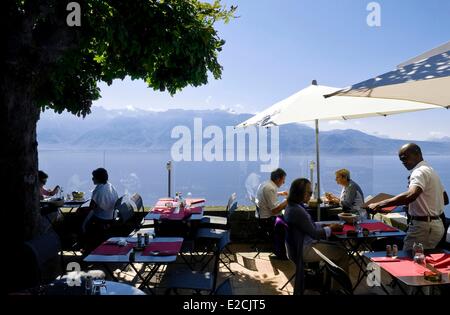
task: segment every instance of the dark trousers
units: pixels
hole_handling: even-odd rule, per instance
[[[263,233],[271,240],[273,240],[275,223],[275,217],[269,217],[271,218],[258,219],[259,225]]]

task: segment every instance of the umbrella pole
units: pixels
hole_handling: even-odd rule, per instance
[[[320,166],[319,145],[319,122],[317,118],[315,121],[315,130],[316,150],[316,155],[317,175],[317,180],[316,178],[317,184],[317,220],[320,221],[321,219],[321,214],[320,207],[321,205],[319,201],[320,199]]]

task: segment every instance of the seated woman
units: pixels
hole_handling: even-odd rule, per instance
[[[118,197],[117,191],[112,184],[108,182],[108,173],[106,169],[102,168],[98,168],[92,172],[92,178],[93,182],[96,186],[92,193],[91,201],[88,207],[80,208],[77,213],[83,219],[82,230],[85,235],[85,249],[89,251],[93,249],[103,241],[106,236],[105,232],[109,228],[113,221],[114,217],[114,207]]]
[[[346,169],[341,169],[335,172],[336,176],[336,180],[337,184],[343,186],[340,197],[337,197],[331,193],[325,193],[326,197],[330,203],[339,204],[341,205],[344,211],[349,211],[354,213],[360,215],[362,219],[367,219],[367,212],[365,209],[361,208],[364,203],[364,195],[362,190],[359,185],[350,178],[350,172]]]
[[[59,192],[60,188],[58,185],[53,189],[51,190],[49,190],[44,187],[47,182],[48,176],[44,171],[40,170],[38,172],[38,177],[40,193],[40,198],[41,200],[47,197],[53,196]]]
[[[56,228],[56,224],[62,221],[62,214],[59,208],[55,204],[51,203],[41,203],[40,210],[41,214]],[[56,195],[60,191],[60,187],[58,185],[53,189],[51,190],[44,187],[47,182],[48,178],[48,174],[41,170],[38,171],[39,192],[39,196],[40,200]]]
[[[313,222],[312,218],[306,210],[304,204],[309,202],[312,194],[312,190],[310,181],[304,178],[300,178],[293,181],[291,185],[288,197],[288,205],[285,211],[284,217],[289,227],[288,248],[290,258],[295,260],[297,266],[296,281],[295,280],[294,294],[303,294],[303,264],[299,263],[303,259],[304,262],[318,262],[322,260],[315,252],[312,247],[316,248],[347,272],[348,270],[348,258],[346,250],[342,247],[332,243],[328,243],[320,241],[329,237],[332,231],[342,231],[342,226],[338,224],[334,224],[326,225]]]

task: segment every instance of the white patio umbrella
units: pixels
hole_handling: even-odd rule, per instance
[[[318,195],[320,199],[320,166],[319,143],[319,120],[343,120],[376,116],[385,116],[389,115],[422,110],[440,108],[439,106],[409,101],[372,98],[364,98],[344,96],[325,98],[324,95],[334,93],[340,90],[339,88],[318,85],[314,79],[312,85],[277,103],[244,122],[235,127],[240,128],[250,126],[264,126],[269,127],[292,123],[315,121],[317,177]],[[318,205],[318,220],[320,220],[320,203]]]
[[[368,80],[361,82],[339,91],[330,94],[325,97],[336,96],[348,96],[378,98],[407,100],[432,104],[441,106],[448,109],[450,106],[450,42],[449,42],[405,62],[399,65],[397,69]]]

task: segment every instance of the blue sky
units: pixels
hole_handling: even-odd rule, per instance
[[[114,82],[112,86],[101,83],[102,98],[93,104],[110,109],[124,108],[128,106],[151,110],[164,110],[172,108],[201,109],[228,108],[240,112],[257,112],[309,85],[312,79],[317,79],[320,84],[339,87],[347,86],[393,69],[397,64],[450,40],[450,0],[377,0],[381,7],[381,27],[369,27],[366,22],[368,0],[222,0],[224,4],[237,5],[239,18],[233,20],[227,25],[217,25],[221,37],[227,41],[220,57],[220,62],[224,68],[222,79],[217,81],[213,80],[206,86],[194,88],[189,87],[173,96],[147,88],[144,82],[127,80]],[[396,138],[419,140],[450,135],[450,111],[442,109],[392,116],[385,118],[371,118],[341,122],[321,122],[321,130],[353,128],[373,134]]]

